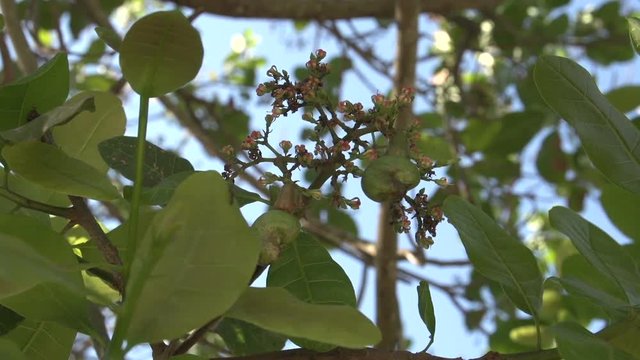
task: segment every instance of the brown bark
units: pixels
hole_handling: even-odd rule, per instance
[[[449,358],[441,357],[425,353],[413,353],[406,351],[391,351],[367,348],[355,350],[347,349],[337,349],[323,353],[317,353],[309,350],[299,349],[245,356],[226,358],[228,360],[462,360],[462,358]],[[524,353],[503,355],[495,352],[489,352],[484,355],[472,360],[559,360],[561,357],[555,349],[546,350]]]
[[[231,17],[284,19],[295,20],[330,20],[367,17],[386,18],[394,18],[394,12],[395,0],[270,0],[266,1],[254,0],[166,0],[181,6],[190,7],[202,12]],[[503,0],[419,0],[419,12],[424,12],[445,15],[466,9],[491,9],[498,5]]]
[[[396,292],[397,276],[397,235],[391,224],[393,220],[389,202],[382,205],[379,220],[379,228],[376,259],[377,281],[376,293],[377,299],[377,324],[382,334],[382,340],[376,347],[391,350],[395,349],[401,340],[402,328]],[[419,0],[397,0],[395,12],[398,29],[397,52],[395,68],[394,89],[396,94],[400,94],[401,90],[406,87],[413,87],[415,83],[415,74],[418,33],[418,18],[420,6]],[[395,124],[395,133],[390,140],[390,148],[400,147],[403,149],[395,149],[401,153],[406,154],[406,137],[405,132],[412,119],[412,108],[408,106],[401,110]]]

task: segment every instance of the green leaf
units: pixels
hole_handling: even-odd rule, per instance
[[[68,95],[69,89],[69,64],[65,53],[59,53],[34,73],[13,83],[0,88],[0,130],[12,129],[26,123],[30,117],[45,113],[64,103]]]
[[[627,18],[629,26],[629,32],[632,45],[635,51],[640,54],[640,19],[639,19],[635,17],[631,17]]]
[[[361,348],[378,342],[381,337],[379,330],[373,323],[353,307],[344,305],[322,305],[306,303],[298,299],[283,288],[251,288],[247,289],[225,316],[245,321],[269,330],[289,336],[297,337],[348,348]]]
[[[485,150],[490,153],[503,155],[513,153],[519,153],[541,128],[544,118],[544,114],[538,111],[526,111],[522,112],[515,112],[504,115],[500,120],[501,126],[499,131],[488,145]]]
[[[4,359],[21,360],[29,360],[26,356],[15,343],[6,339],[0,338],[0,358]]]
[[[565,182],[565,178],[566,172],[569,166],[568,158],[561,148],[560,138],[557,132],[554,131],[545,138],[541,146],[536,159],[536,166],[539,174],[547,181],[551,183],[561,183]]]
[[[575,323],[563,322],[556,325],[552,328],[556,338],[559,352],[565,360],[603,360],[607,359],[612,360],[633,360],[634,357],[616,348],[605,341],[600,339],[581,326]]]
[[[420,152],[425,154],[435,161],[439,164],[445,163],[450,161],[455,158],[453,151],[449,142],[444,139],[440,137],[436,137],[422,134],[418,141],[417,140],[417,145],[420,150]]]
[[[119,197],[119,193],[105,174],[101,174],[98,170],[83,162],[67,155],[55,146],[39,142],[22,142],[17,144],[3,147],[2,154],[12,170],[27,179],[50,190],[65,194],[80,196],[100,200],[112,200]]]
[[[283,287],[299,299],[306,302],[316,304],[326,304],[347,305],[355,307],[356,303],[355,293],[350,280],[341,266],[332,259],[329,253],[311,234],[301,233],[299,237],[282,252],[279,259],[270,266],[267,278],[267,287]]]
[[[623,86],[610,91],[605,94],[608,101],[620,111],[624,113],[630,112],[637,108],[640,104],[640,86]]]
[[[328,252],[311,234],[301,233],[298,238],[283,251],[277,261],[271,264],[267,278],[267,287],[281,287],[286,289],[297,298],[305,302],[313,304],[327,304],[356,306],[356,299],[354,290],[349,278],[340,265],[333,260]],[[334,345],[316,343],[305,339],[293,338],[293,342],[302,347],[318,351],[330,351]]]
[[[16,328],[24,319],[24,317],[18,314],[12,310],[4,306],[0,305],[0,336],[1,336]]]
[[[83,93],[78,95],[78,101],[68,102],[51,110],[35,119],[19,127],[0,132],[0,138],[14,143],[32,140],[39,140],[47,131],[56,126],[61,125],[70,121],[76,117],[81,113],[85,111],[95,111],[94,98],[89,94]]]
[[[143,188],[141,196],[141,203],[149,205],[156,205],[163,206],[167,204],[177,187],[187,178],[195,172],[191,171],[184,171],[169,176],[165,178],[158,184],[150,188]],[[133,195],[133,186],[125,186],[123,190],[125,199],[130,200]]]
[[[599,289],[592,287],[588,284],[578,279],[571,277],[560,278],[552,277],[547,280],[549,281],[558,283],[572,295],[582,297],[587,299],[604,310],[608,313],[618,316],[624,316],[629,312],[630,307],[623,298],[621,299]]]
[[[68,360],[74,340],[76,336],[76,331],[52,322],[38,322],[26,319],[18,325],[18,327],[0,338],[15,343],[28,360]],[[9,356],[10,358],[0,357],[4,359],[15,359]]]
[[[637,312],[630,314],[624,319],[606,327],[598,333],[598,338],[605,340],[616,348],[625,352],[631,355],[636,359],[640,358],[640,344],[637,340],[640,336],[640,319]]]
[[[67,124],[54,128],[53,133],[55,144],[61,148],[65,153],[72,157],[85,162],[101,172],[106,172],[108,167],[102,158],[98,150],[98,144],[105,140],[123,134],[125,130],[126,118],[120,99],[111,93],[106,92],[88,91],[75,96],[67,102],[74,103],[80,100],[82,96],[92,96],[95,100],[95,113],[82,113]]]
[[[552,226],[567,236],[582,255],[602,274],[624,291],[631,304],[635,305],[640,304],[640,273],[635,262],[622,247],[604,232],[571,210],[563,207],[553,207],[549,213],[549,219]]]
[[[0,232],[0,262],[3,266],[0,269],[0,300],[26,291],[43,282],[53,282],[83,292],[78,287],[71,274],[73,270],[55,263],[38,253],[38,251],[20,239]]]
[[[268,200],[263,199],[259,194],[252,192],[246,190],[234,184],[231,187],[231,191],[235,200],[238,202],[238,206],[241,207],[248,204],[255,202],[260,202],[264,203],[268,205],[270,204]]]
[[[430,338],[429,342],[423,351],[426,352],[433,343],[436,329],[436,320],[434,312],[434,308],[430,291],[428,283],[425,281],[421,281],[417,287],[418,299],[418,308],[419,314],[423,322],[427,327],[430,333]]]
[[[89,303],[84,296],[84,292],[78,294],[76,289],[83,289],[83,281],[79,270],[65,274],[66,282],[73,282],[73,290],[56,283],[41,283],[21,293],[1,299],[0,303],[27,318],[38,321],[54,321],[89,334],[93,332],[88,316]],[[20,239],[26,244],[32,247],[42,257],[63,268],[73,269],[78,265],[71,247],[63,237],[31,217],[4,214],[0,214],[0,233]]]
[[[131,276],[124,305],[132,316],[127,335],[130,344],[178,337],[191,330],[224,313],[244,291],[254,271],[260,249],[260,243],[255,232],[250,229],[237,207],[231,201],[227,183],[217,172],[203,172],[193,174],[179,185],[168,205],[154,217],[134,257],[131,268]]]
[[[502,285],[510,299],[522,310],[535,316],[540,308],[542,300],[542,277],[535,258],[529,249],[502,229],[487,215],[481,210],[457,196],[450,196],[445,200],[443,209],[445,214],[458,232],[468,255],[476,270],[486,277]]]
[[[157,185],[164,179],[171,175],[186,171],[194,171],[193,166],[186,160],[149,142],[146,142],[145,157],[143,164],[144,168],[143,186],[149,187]],[[112,168],[118,171],[125,177],[133,181],[135,178],[135,160],[137,137],[118,136],[104,141],[99,144],[99,151],[104,161]]]
[[[178,89],[194,78],[202,65],[203,49],[199,33],[181,13],[176,11],[163,11],[148,15],[138,20],[126,34],[120,47],[120,65],[124,76],[138,94],[147,97],[157,97]]]
[[[640,195],[636,194],[632,194],[612,184],[605,184],[602,189],[600,200],[602,206],[610,220],[626,235],[633,239],[640,241],[640,222],[637,218],[637,213],[640,202]]]
[[[112,49],[116,51],[119,51],[122,41],[118,33],[111,29],[105,27],[99,26],[94,28],[94,30],[100,39],[107,45]]]
[[[243,356],[276,351],[282,350],[287,339],[285,336],[268,331],[249,323],[231,318],[225,318],[215,330],[224,340],[227,346],[235,356]]]
[[[610,104],[598,89],[590,74],[583,68],[570,59],[553,56],[543,56],[538,60],[534,72],[535,81],[541,95],[550,107],[557,112],[574,127],[586,152],[593,163],[610,181],[634,193],[640,193],[640,136],[640,132],[620,111]]]

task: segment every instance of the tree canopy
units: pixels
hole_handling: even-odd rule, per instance
[[[632,83],[640,45],[640,22],[635,5],[622,1],[518,0],[449,1],[393,0],[169,0],[0,0],[2,27],[0,34],[0,359],[133,359],[136,348],[154,359],[448,359],[431,346],[440,338],[458,338],[471,331],[489,339],[480,359],[640,359],[638,307],[640,303],[640,135],[640,87]],[[287,24],[286,30],[267,35],[310,54],[294,60],[292,69],[277,63],[274,51],[259,51],[258,35],[248,29],[228,49],[213,27],[203,26],[200,19],[243,19],[249,29],[257,18]],[[154,134],[173,131],[151,120],[158,116],[202,147],[199,156],[218,160],[203,170],[176,140],[168,147]],[[223,53],[224,67],[215,77],[202,74],[209,52]],[[401,310],[424,324],[426,336],[403,333]],[[467,258],[433,256],[444,241],[462,244]],[[413,286],[414,309],[400,309],[400,283]],[[464,318],[465,333],[447,333],[437,329],[456,315]],[[374,316],[368,317],[361,310],[367,287],[374,286]],[[443,295],[459,314],[448,314],[435,296]],[[586,220],[592,208],[601,209],[608,219]],[[449,225],[460,237],[442,239],[442,229]],[[346,255],[363,269],[336,261],[336,255]]]

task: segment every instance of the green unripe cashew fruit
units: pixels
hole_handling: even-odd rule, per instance
[[[421,176],[417,166],[406,157],[391,155],[385,155],[375,160],[366,168],[361,181],[361,185],[364,192],[372,201],[381,202],[396,200],[400,199],[407,191],[415,187],[419,184]]]
[[[262,248],[259,261],[260,265],[265,265],[269,264],[277,259],[282,249],[288,244],[294,241],[299,235],[301,228],[298,218],[287,212],[280,210],[269,210],[256,219],[252,226],[258,233],[262,243]]]

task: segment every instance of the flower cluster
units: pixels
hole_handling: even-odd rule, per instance
[[[414,93],[412,89],[405,89],[392,98],[377,93],[371,97],[372,105],[368,110],[362,103],[345,100],[335,104],[323,87],[323,79],[330,71],[329,66],[321,61],[327,56],[325,51],[319,50],[312,54],[306,65],[307,72],[306,77],[294,81],[289,72],[272,66],[266,73],[270,80],[260,84],[255,91],[260,96],[268,95],[272,98],[271,109],[265,117],[265,130],[253,131],[241,142],[239,151],[228,146],[221,150],[226,162],[222,176],[231,181],[247,169],[266,162],[278,169],[279,174],[263,171],[259,182],[265,187],[277,183],[299,189],[300,194],[310,200],[317,200],[326,197],[334,207],[356,209],[362,205],[358,197],[347,198],[342,195],[342,185],[349,179],[363,176],[364,171],[358,164],[370,162],[386,153],[386,141],[377,141],[376,137],[388,140],[393,134],[395,122],[401,109],[413,101]],[[411,216],[417,220],[416,240],[431,238],[425,234],[435,235],[435,227],[442,218],[428,203],[423,189],[413,199],[405,195],[406,206],[399,202],[394,204],[394,225],[399,232],[408,232],[411,228]],[[270,136],[277,120],[301,110],[301,119],[313,126],[304,132],[304,141],[299,144],[287,139],[272,142]],[[407,134],[410,154],[423,180],[433,181],[435,163],[415,146],[420,130],[417,124],[410,128]],[[312,178],[307,188],[289,185],[296,183],[294,176],[298,170],[306,170]],[[328,194],[324,195],[320,188],[327,182],[332,186]]]

